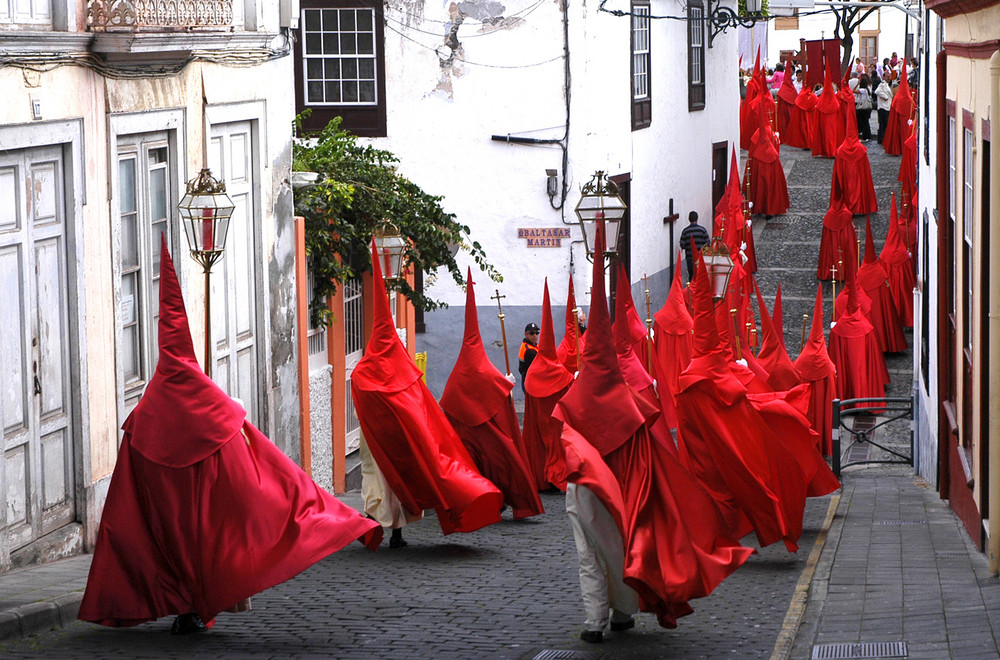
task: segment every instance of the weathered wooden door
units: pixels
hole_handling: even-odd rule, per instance
[[[254,264],[256,259],[254,145],[251,121],[214,125],[210,145],[209,162],[213,175],[225,181],[228,194],[236,206],[230,222],[224,257],[212,270],[211,320],[212,324],[213,378],[227,393],[242,400],[252,424],[261,425],[257,357],[257,290]]]
[[[74,464],[72,416],[74,405],[69,364],[69,335],[67,287],[65,193],[62,151],[58,146],[0,153],[0,323],[0,435],[3,445],[0,481],[7,504],[0,520],[9,553],[74,520],[75,514]]]

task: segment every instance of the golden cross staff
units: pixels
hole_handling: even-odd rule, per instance
[[[579,372],[581,368],[580,341],[580,330],[579,315],[580,311],[579,307],[574,307],[572,311],[574,316],[575,338],[577,372]]]
[[[652,374],[652,340],[651,333],[652,319],[650,311],[650,292],[648,286],[648,278],[645,272],[642,278],[644,285],[644,289],[646,312],[646,317],[645,321],[647,328],[646,338],[647,340],[647,371]]]
[[[833,314],[835,318],[836,315],[835,307],[836,299],[836,285],[837,281],[836,277],[838,270],[835,264],[831,264],[830,268],[832,281],[832,289],[834,309]],[[838,263],[842,263],[840,260]]]
[[[734,326],[734,335],[736,351],[737,360],[741,360],[742,358],[740,346],[739,333],[738,323],[736,318],[737,310],[736,308],[731,308],[730,313],[732,317]]]
[[[495,289],[496,295],[489,298],[491,299],[495,299],[497,302],[499,312],[498,317],[500,321],[505,361],[506,371],[507,375],[512,373],[510,368],[508,352],[508,347],[505,329],[505,315],[502,309],[501,300],[507,296],[499,294],[499,290]]]
[[[805,340],[806,332],[806,327],[809,316],[808,314],[803,314],[802,332],[801,336],[800,345],[800,354],[803,349]]]

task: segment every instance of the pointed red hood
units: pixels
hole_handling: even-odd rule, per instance
[[[441,407],[451,416],[467,426],[477,426],[492,418],[507,402],[513,385],[493,364],[487,355],[481,339],[471,266],[467,273],[465,320],[463,343],[455,365],[449,377],[440,401]]]
[[[754,285],[761,320],[762,332],[761,346],[756,358],[759,363],[769,373],[768,384],[776,391],[787,391],[799,383],[800,379],[785,349],[784,344],[777,334],[758,286]]]
[[[774,143],[774,135],[770,125],[762,118],[759,129],[754,134],[748,154],[750,158],[765,163],[771,163],[777,160],[779,156],[778,151]]]
[[[858,272],[858,281],[863,290],[870,291],[880,286],[884,285],[888,277],[887,271],[881,261],[876,256],[871,228],[870,220],[866,215],[866,228],[865,249],[863,262]]]
[[[366,391],[398,392],[407,388],[419,379],[423,373],[415,365],[400,341],[395,324],[392,318],[376,247],[373,239],[372,244],[373,292],[374,291],[372,332],[365,349],[364,357],[356,366],[351,376],[352,385]]]
[[[827,377],[835,371],[835,366],[828,353],[824,332],[822,284],[818,285],[810,334],[808,339],[800,354],[793,364],[804,380],[811,381],[817,381]]]
[[[573,373],[578,370],[578,351],[582,353],[585,343],[583,335],[578,333],[579,327],[578,318],[575,312],[576,306],[572,274],[569,279],[565,318],[565,333],[563,339],[556,349],[558,357],[566,369]]]
[[[638,392],[652,385],[652,380],[638,353],[648,336],[646,328],[635,309],[627,274],[623,266],[619,261],[616,282],[616,314],[612,329],[615,347],[619,360],[619,365],[626,383],[633,391]]]
[[[196,359],[182,295],[165,238],[161,236],[160,314],[158,325],[159,356],[155,372],[138,404],[122,426],[131,436],[132,447],[149,460],[168,467],[182,468],[203,460],[238,435],[246,416],[245,410],[203,373]]]
[[[730,223],[733,217],[738,216],[742,221],[742,207],[743,201],[738,162],[734,144],[732,152],[729,176],[726,188],[715,209],[716,213],[713,223],[713,237],[723,236],[728,241],[726,233],[731,231]],[[721,231],[725,226],[725,232]]]
[[[906,63],[904,59],[899,78],[900,82],[891,102],[890,111],[901,115],[909,120],[914,104],[908,85]]]
[[[891,199],[890,216],[888,232],[885,242],[879,257],[885,264],[890,265],[903,263],[911,258],[903,242],[898,229],[898,219],[895,193],[893,193]]]
[[[816,109],[819,100],[812,88],[808,84],[804,84],[802,89],[796,97],[795,104],[801,110],[808,112],[814,111]]]
[[[853,337],[862,336],[873,330],[873,326],[863,311],[860,300],[859,284],[857,280],[857,259],[855,250],[849,250],[845,257],[844,266],[846,270],[846,278],[845,291],[847,298],[847,310],[836,319],[836,324],[830,333],[843,337]]]
[[[554,338],[553,324],[549,292],[546,278],[544,286],[542,316],[538,352],[531,364],[524,381],[525,391],[530,395],[537,398],[544,398],[552,395],[562,390],[573,382],[573,374],[567,370],[557,356]]]
[[[831,199],[829,208],[823,219],[823,226],[830,231],[837,232],[846,227],[849,223],[853,222],[853,216],[850,210],[846,208],[841,198]]]
[[[793,80],[794,74],[794,68],[790,59],[786,64],[782,83],[777,95],[779,99],[789,104],[794,104],[798,94],[795,89]]]
[[[666,300],[663,306],[654,316],[654,320],[658,328],[658,332],[662,332],[675,335],[681,335],[689,333],[693,328],[693,319],[687,305],[684,295],[681,280],[681,254],[678,250],[677,262],[672,283]]]
[[[604,233],[603,226],[598,229],[595,245],[590,315],[587,333],[588,339],[583,352],[581,371],[567,392],[557,404],[553,415],[582,435],[605,456],[625,443],[645,421],[647,416],[640,410],[621,373],[616,352],[612,350],[612,330],[604,286]]]
[[[827,114],[831,114],[840,111],[841,105],[840,101],[833,89],[829,66],[825,70],[824,85],[822,93],[818,98],[817,110],[822,113]]]

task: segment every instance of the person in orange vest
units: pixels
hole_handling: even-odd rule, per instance
[[[539,326],[533,322],[526,325],[524,332],[524,338],[520,346],[518,355],[519,363],[519,372],[521,376],[521,385],[522,393],[525,393],[524,386],[525,379],[528,369],[539,351],[537,345],[540,332]]]

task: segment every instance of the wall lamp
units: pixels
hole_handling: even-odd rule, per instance
[[[712,48],[714,37],[728,29],[740,26],[748,28],[753,27],[758,20],[765,18],[762,12],[763,0],[746,0],[746,10],[742,13],[722,5],[721,0],[708,0],[709,14],[709,35],[708,46]]]

